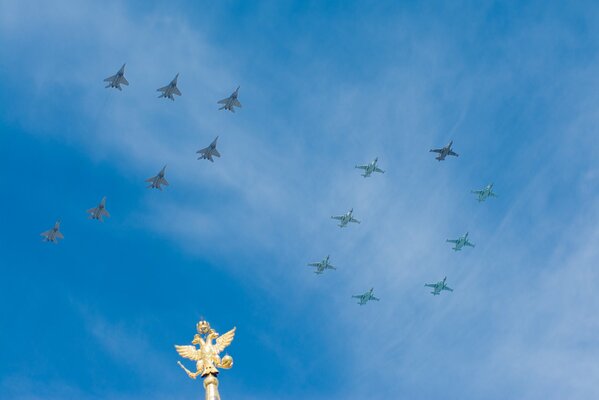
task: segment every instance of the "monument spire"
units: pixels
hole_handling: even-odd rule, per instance
[[[190,378],[196,379],[199,374],[204,380],[203,385],[205,389],[205,400],[220,400],[220,396],[218,390],[218,381],[217,376],[220,371],[216,368],[230,369],[233,365],[233,358],[227,354],[221,359],[220,354],[226,347],[230,345],[234,338],[236,328],[235,327],[222,336],[212,328],[208,322],[202,319],[196,326],[197,331],[190,345],[175,345],[176,350],[180,356],[191,360],[196,361],[196,372],[192,372],[185,367],[179,360],[178,365],[185,371]],[[197,344],[200,348],[195,348]]]

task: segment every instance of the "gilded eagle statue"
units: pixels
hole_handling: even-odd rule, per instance
[[[224,349],[230,345],[234,338],[236,327],[221,336],[205,321],[200,321],[197,325],[198,334],[195,335],[191,345],[175,345],[175,349],[181,357],[196,361],[196,372],[192,372],[183,366],[181,362],[177,362],[185,371],[190,378],[195,379],[199,374],[203,377],[210,375],[216,376],[219,372],[217,368],[230,369],[233,364],[232,356],[226,355],[221,359],[220,354]],[[199,344],[199,348],[195,347]]]

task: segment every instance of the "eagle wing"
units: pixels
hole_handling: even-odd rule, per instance
[[[215,347],[217,354],[221,353],[226,347],[230,345],[234,338],[235,334],[236,327],[235,327],[223,335],[218,337],[216,340]]]
[[[182,346],[176,345],[175,346],[176,350],[180,356],[192,360],[197,361],[201,359],[201,355],[200,351],[195,348],[195,346],[187,345]]]

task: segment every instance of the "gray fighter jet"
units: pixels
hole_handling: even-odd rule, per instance
[[[216,148],[218,137],[218,135],[211,144],[207,147],[203,149],[197,151],[196,153],[200,154],[200,157],[198,157],[198,161],[200,159],[207,159],[212,162],[214,162],[213,157],[212,159],[213,156],[220,157],[222,157]]]
[[[116,88],[121,91],[122,91],[121,84],[129,86],[129,82],[125,79],[124,74],[125,64],[123,64],[123,65],[116,74],[105,79],[104,78],[104,82],[108,82],[108,85],[104,87],[107,88]]]
[[[179,74],[178,72],[177,74],[173,80],[166,86],[158,89],[156,90],[162,92],[162,94],[157,98],[163,98],[161,97],[172,99],[170,100],[174,101],[174,97],[173,95],[181,96],[181,93],[177,87],[177,81]]]
[[[341,222],[337,225],[340,227],[346,227],[349,222],[356,223],[360,224],[360,221],[356,220],[353,216],[353,208],[346,213],[346,214],[339,216],[331,216],[332,219],[338,220]]]
[[[450,141],[449,144],[442,148],[438,149],[431,149],[430,152],[433,152],[438,153],[438,156],[435,158],[439,161],[445,160],[446,156],[448,156],[448,155],[457,157],[460,156],[451,149],[453,142],[454,141]]]
[[[337,268],[335,267],[329,263],[329,255],[328,255],[320,262],[306,264],[309,266],[316,267],[315,273],[318,274],[322,274],[326,269],[330,269],[334,270]]]
[[[222,104],[224,105],[218,109],[220,110],[224,109],[232,112],[236,112],[235,111],[234,107],[238,107],[241,108],[242,106],[240,102],[238,100],[238,95],[239,85],[238,88],[227,98],[218,101],[218,104]]]
[[[477,195],[477,199],[480,203],[481,202],[485,201],[487,198],[492,197],[497,197],[497,195],[492,191],[493,187],[493,183],[491,183],[484,188],[480,190],[474,190],[470,192]]]
[[[378,157],[377,157],[370,163],[366,165],[356,165],[355,168],[364,170],[364,173],[361,175],[366,178],[370,177],[373,172],[383,173],[386,172],[377,167]]]
[[[373,292],[373,288],[371,288],[371,289],[363,294],[357,295],[353,295],[352,298],[356,298],[359,299],[358,302],[359,305],[364,305],[369,301],[373,300],[374,301],[379,301],[380,299],[374,296]]]
[[[166,164],[158,173],[156,176],[146,179],[145,182],[149,182],[151,184],[146,188],[156,188],[162,191],[162,189],[161,185],[169,186],[169,182],[165,179],[165,172]]]
[[[87,213],[90,214],[90,219],[96,219],[102,222],[103,220],[103,216],[110,217],[110,215],[106,209],[105,207],[106,201],[106,197],[103,197],[100,203],[97,207],[87,210]]]
[[[457,239],[453,240],[447,239],[446,242],[452,243],[456,245],[452,248],[455,251],[461,251],[461,249],[465,246],[471,247],[475,247],[476,246],[468,241],[468,237],[469,233],[467,231],[465,234]]]
[[[444,290],[453,292],[453,289],[447,286],[446,283],[446,278],[445,276],[443,280],[436,283],[426,284],[423,286],[433,288],[433,292],[429,292],[435,296],[440,294],[440,292]]]
[[[54,227],[50,230],[41,233],[41,236],[44,237],[43,241],[52,242],[56,244],[57,244],[59,239],[64,239],[64,238],[63,234],[59,231],[60,224],[60,220],[56,220]]]

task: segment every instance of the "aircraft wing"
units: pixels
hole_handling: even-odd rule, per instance
[[[352,217],[349,222],[358,223],[359,225],[360,221]]]
[[[361,299],[363,298],[363,295],[352,295],[352,298],[356,298]]]
[[[331,216],[332,219],[339,220],[343,220],[343,217],[345,216]]]
[[[436,286],[436,284],[426,284],[423,286],[428,287],[435,288]]]
[[[153,182],[156,177],[152,177],[147,179],[143,182]]]
[[[93,207],[95,208],[88,209],[86,212],[86,213],[91,214],[96,212],[97,208],[98,207]]]
[[[447,239],[446,242],[447,242],[456,244],[460,241],[456,239],[456,240]]]
[[[380,301],[380,299],[376,297],[372,296],[370,299],[370,300],[379,301]]]
[[[117,76],[118,75],[114,75],[109,77],[105,79],[104,78],[104,82],[110,82],[114,81],[114,80]]]
[[[315,267],[319,267],[320,265],[320,263],[308,263],[307,266]]]
[[[157,89],[157,91],[164,92],[166,92],[169,88],[169,86],[167,86]]]
[[[160,179],[160,183],[166,186],[169,186],[169,184],[167,180],[164,177]]]
[[[204,148],[197,151],[196,153],[204,155],[209,152],[210,148],[208,147],[206,148]]]
[[[375,172],[383,173],[386,172],[380,169],[380,168],[376,167],[375,170]]]
[[[51,232],[51,230],[43,232],[39,235],[45,237],[49,237]]]
[[[458,154],[451,150],[450,150],[448,154],[449,155],[458,157],[456,156],[460,156]]]
[[[443,149],[432,149],[428,152],[442,153],[443,151]]]
[[[473,247],[475,247],[475,245],[467,241],[463,244],[466,246]]]
[[[121,80],[121,83],[128,86],[129,84],[129,83],[124,76],[123,76]]]
[[[64,239],[64,238],[63,234],[59,231],[56,232],[56,237],[60,239]]]
[[[176,87],[173,88],[173,93],[179,96],[181,96],[181,94],[180,90]]]
[[[229,98],[224,98],[226,99],[223,99],[217,102],[217,104],[226,104],[228,102]]]
[[[453,292],[453,289],[447,286],[446,286],[441,289],[443,290],[449,291]]]
[[[111,217],[110,216],[109,212],[105,209],[103,209],[101,214],[107,217]]]
[[[479,195],[481,195],[485,192],[481,190],[472,190],[471,193]]]
[[[217,149],[213,149],[215,150],[212,150],[212,155],[216,156],[217,157],[221,157],[221,156]]]
[[[359,165],[355,166],[355,168],[360,169],[367,170],[368,166],[366,165],[362,165],[358,166]]]

